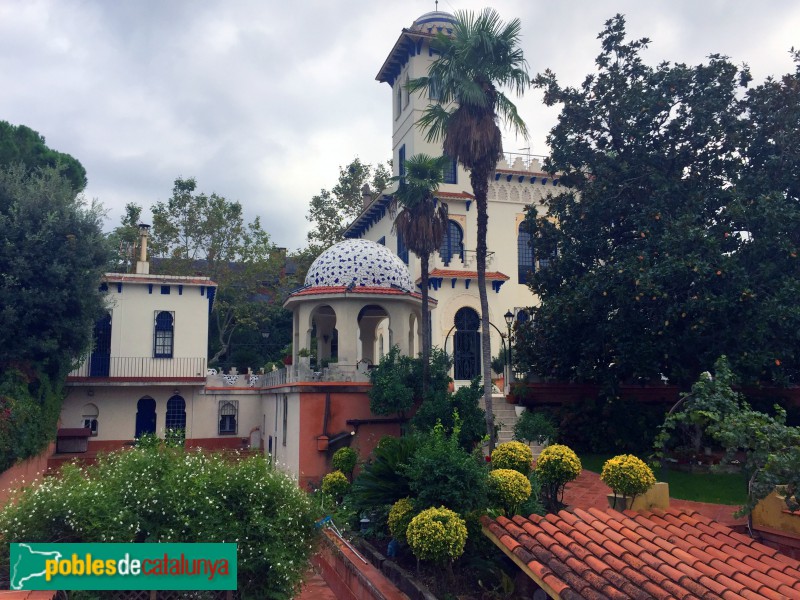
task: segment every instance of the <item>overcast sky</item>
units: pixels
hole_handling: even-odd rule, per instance
[[[109,211],[108,230],[117,224],[125,204],[133,201],[145,206],[169,198],[174,178],[194,176],[200,189],[242,202],[249,218],[259,215],[276,243],[294,250],[305,245],[306,213],[310,196],[337,183],[338,167],[356,156],[371,164],[391,157],[391,95],[389,85],[376,83],[375,76],[402,29],[435,6],[433,1],[293,0],[0,0],[0,120],[27,125],[42,134],[50,147],[78,157],[88,172],[87,197],[98,198]],[[557,2],[498,0],[492,3],[504,19],[519,17],[522,22],[522,43],[532,74],[550,67],[563,83],[578,84],[593,68],[599,46],[596,37],[606,20],[618,12],[626,14],[629,36],[652,38],[646,61],[672,60],[698,64],[710,53],[721,53],[750,66],[756,81],[794,69],[787,50],[800,46],[800,3],[796,0],[727,1],[721,0],[561,0]],[[545,137],[558,112],[542,105],[540,92],[531,91],[517,103],[531,131],[531,153],[546,154]],[[442,0],[441,10],[482,9],[486,2]],[[505,140],[506,151],[515,151],[529,144],[511,137]]]

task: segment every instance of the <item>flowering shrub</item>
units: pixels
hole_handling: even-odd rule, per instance
[[[342,472],[337,470],[327,474],[323,478],[321,488],[322,492],[334,498],[339,499],[346,494],[350,486],[349,480],[347,478]]]
[[[333,455],[332,460],[332,466],[335,472],[337,470],[348,476],[351,475],[356,465],[358,457],[356,451],[348,447],[339,448]]]
[[[616,456],[605,462],[601,474],[601,480],[613,490],[615,495],[621,495],[625,497],[634,497],[647,491],[656,481],[653,472],[647,464],[635,456],[626,454]]]
[[[527,477],[518,471],[510,469],[495,469],[489,473],[489,486],[490,494],[497,503],[504,508],[509,516],[517,513],[517,508],[530,497],[532,490],[531,483]]]
[[[556,444],[549,446],[543,450],[538,459],[536,467],[536,473],[542,485],[542,493],[544,502],[547,509],[554,512],[558,511],[563,505],[563,492],[567,483],[577,478],[582,469],[581,463],[575,452],[565,445]]]
[[[430,508],[421,512],[411,520],[406,532],[406,537],[411,550],[418,559],[432,561],[440,564],[448,563],[457,558],[463,553],[467,537],[467,530],[465,521],[454,512],[442,506],[438,508]]]
[[[499,444],[491,454],[491,462],[494,469],[509,469],[517,471],[526,476],[530,473],[533,459],[533,455],[529,446],[518,441],[513,441]]]
[[[406,532],[410,522],[413,517],[414,510],[412,502],[410,498],[403,498],[393,504],[388,516],[388,526],[392,537],[398,541],[402,542],[406,541]]]
[[[22,492],[0,512],[0,573],[8,574],[8,542],[128,542],[173,543],[238,542],[238,588],[243,598],[275,598],[292,597],[306,569],[315,535],[315,515],[308,497],[292,479],[271,467],[264,457],[239,458],[188,450],[166,444],[146,440],[134,448],[98,457],[97,464],[86,467],[66,465],[58,477],[49,477]]]

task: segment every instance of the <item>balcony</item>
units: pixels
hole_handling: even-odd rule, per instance
[[[334,363],[327,367],[320,370],[314,370],[310,365],[309,358],[300,358],[300,364],[269,372],[249,373],[238,373],[234,368],[228,373],[219,372],[215,369],[209,369],[206,381],[207,389],[223,389],[252,390],[256,391],[266,388],[296,383],[323,382],[359,382],[364,383],[370,381],[370,367],[366,362],[350,365]]]
[[[78,368],[70,372],[67,378],[67,383],[83,383],[116,381],[121,382],[168,382],[192,380],[204,381],[206,374],[206,357],[165,358],[139,357],[111,357],[94,355],[88,359]]]

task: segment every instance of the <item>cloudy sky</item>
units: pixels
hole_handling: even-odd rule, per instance
[[[307,203],[313,194],[336,183],[338,167],[356,156],[369,163],[387,160],[391,154],[391,96],[389,87],[373,79],[402,28],[435,6],[433,1],[297,0],[0,0],[0,120],[29,126],[44,135],[49,146],[77,157],[88,171],[87,196],[99,199],[109,211],[108,229],[116,225],[126,202],[145,205],[169,198],[174,178],[195,176],[200,189],[242,202],[250,218],[260,215],[276,243],[293,249],[305,245]],[[496,0],[492,4],[504,18],[518,17],[522,20],[523,46],[532,74],[551,67],[564,83],[577,84],[592,70],[599,47],[596,37],[606,19],[621,11],[627,18],[629,35],[653,39],[645,58],[653,64],[663,59],[699,64],[709,53],[721,53],[750,66],[756,81],[793,70],[788,48],[800,46],[800,3],[795,0],[728,1],[722,0],[562,0],[558,2]],[[530,145],[534,154],[546,154],[545,136],[558,112],[542,105],[540,92],[531,91],[517,103],[532,132],[529,143],[509,137],[504,143],[508,152]],[[441,0],[440,10],[481,9],[486,1]]]

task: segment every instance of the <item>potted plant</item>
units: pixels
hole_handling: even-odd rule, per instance
[[[606,461],[601,471],[601,480],[612,489],[613,494],[608,495],[608,502],[610,507],[619,510],[635,509],[634,504],[637,498],[647,492],[657,483],[652,470],[645,462],[633,455],[618,455]],[[650,508],[646,505],[639,508]]]
[[[558,430],[552,418],[548,414],[541,412],[526,410],[517,421],[514,427],[514,439],[523,442],[528,443],[535,457],[541,453],[542,449],[555,440],[558,434]]]

